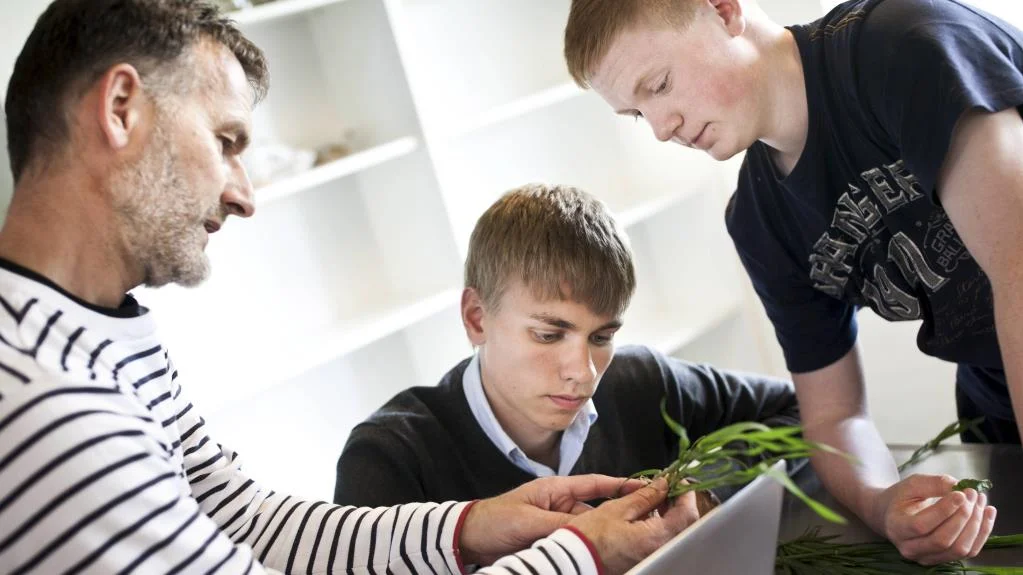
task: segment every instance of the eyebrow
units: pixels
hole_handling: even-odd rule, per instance
[[[576,325],[568,321],[549,314],[530,314],[531,318],[561,329],[574,330],[578,329]],[[606,323],[593,331],[601,331],[613,328],[618,328],[622,326],[622,321],[618,319]]]

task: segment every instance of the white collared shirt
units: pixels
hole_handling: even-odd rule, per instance
[[[557,472],[548,466],[530,459],[500,425],[487,399],[483,388],[479,355],[476,354],[466,368],[463,375],[463,388],[467,401],[474,416],[481,428],[494,445],[514,464],[525,471],[540,477],[559,475],[564,476],[569,475],[581,453],[590,428],[597,419],[598,415],[591,399],[587,401],[569,426],[562,434],[560,445],[560,463]]]

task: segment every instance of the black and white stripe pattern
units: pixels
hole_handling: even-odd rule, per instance
[[[242,474],[239,456],[208,437],[201,417],[182,394],[172,362],[157,338],[149,314],[126,318],[108,316],[80,305],[51,287],[0,268],[0,572],[189,573],[411,573],[436,574],[458,571],[456,530],[467,503],[414,504],[378,509],[341,507],[326,503],[302,501],[268,490]],[[584,542],[569,530],[560,530],[532,547],[485,570],[494,573],[595,573],[597,568]]]

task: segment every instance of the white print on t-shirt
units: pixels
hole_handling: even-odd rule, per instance
[[[902,230],[892,233],[886,226],[885,217],[907,206],[928,198],[915,176],[906,169],[903,160],[878,167],[860,173],[871,193],[867,194],[859,187],[849,182],[849,190],[840,197],[836,204],[831,225],[814,245],[809,258],[811,279],[815,288],[833,297],[845,299],[848,280],[854,276],[863,276],[858,286],[859,294],[850,294],[872,307],[881,316],[892,321],[921,319],[922,315],[920,300],[906,290],[922,286],[932,293],[942,288],[950,279],[938,271],[950,272],[958,266],[959,261],[970,257],[943,210],[933,206],[922,239],[933,256],[930,263],[915,241]],[[869,241],[882,244],[887,235],[886,257],[857,257],[861,247]],[[891,266],[885,267],[886,262],[893,262],[902,278],[890,277]]]

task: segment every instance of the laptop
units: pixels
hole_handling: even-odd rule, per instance
[[[702,517],[630,570],[627,575],[769,575],[773,573],[784,491],[783,486],[771,477],[761,476],[752,481],[719,506]],[[785,472],[785,462],[779,461],[774,467]]]

